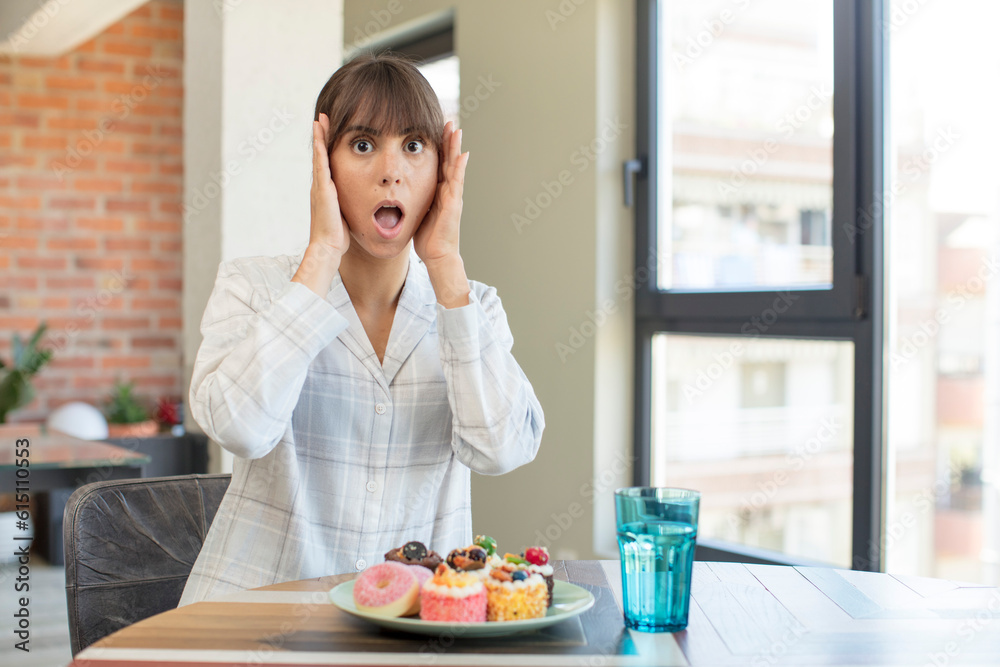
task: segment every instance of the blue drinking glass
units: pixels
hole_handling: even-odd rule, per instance
[[[617,536],[621,558],[622,586],[625,623],[628,628],[647,632],[677,632],[687,627],[692,572],[701,492],[685,489],[653,487],[629,487],[615,490]]]

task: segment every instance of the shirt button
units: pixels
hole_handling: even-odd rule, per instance
[[[381,415],[385,413],[386,411],[386,405],[382,403],[377,403],[375,407],[375,410],[377,414]]]
[[[366,487],[367,491],[371,492],[375,492],[377,488],[377,485],[375,481],[369,481],[366,485]]]
[[[356,561],[355,566],[358,571],[362,571],[363,570],[367,567],[367,563],[364,559],[360,559]]]

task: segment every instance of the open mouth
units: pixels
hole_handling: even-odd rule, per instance
[[[374,212],[373,216],[376,223],[379,227],[385,230],[392,230],[399,224],[404,215],[404,211],[400,203],[396,201],[382,201]]]

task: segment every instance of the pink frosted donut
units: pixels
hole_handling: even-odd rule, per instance
[[[404,615],[419,601],[420,588],[417,578],[407,565],[395,562],[385,562],[373,566],[364,571],[355,581],[353,595],[356,607],[361,611],[388,617],[396,617]]]

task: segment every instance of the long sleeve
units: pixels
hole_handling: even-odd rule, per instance
[[[288,427],[311,362],[348,324],[345,318],[331,305],[302,284],[291,282],[278,265],[255,264],[253,259],[222,263],[201,324],[203,339],[194,364],[189,400],[193,417],[209,437],[237,456],[254,459],[270,453]]]
[[[442,553],[472,540],[471,471],[496,475],[530,461],[536,454],[544,426],[542,412],[526,378],[510,353],[513,342],[501,304],[493,289],[473,280],[469,306],[446,311],[439,306],[424,266],[412,257],[381,365],[339,275],[324,300],[290,279],[299,263],[294,257],[236,260],[222,266],[202,324],[204,341],[197,357],[191,389],[192,414],[211,437],[236,454],[232,481],[186,584],[182,604],[285,581],[361,571],[400,545],[415,539]]]
[[[452,447],[460,461],[474,471],[488,475],[503,474],[533,460],[539,448],[544,427],[544,415],[529,381],[511,353],[513,340],[501,302],[494,287],[489,287],[480,296],[475,289],[470,292],[468,305],[450,310],[438,305],[438,327],[440,350],[453,417]]]

